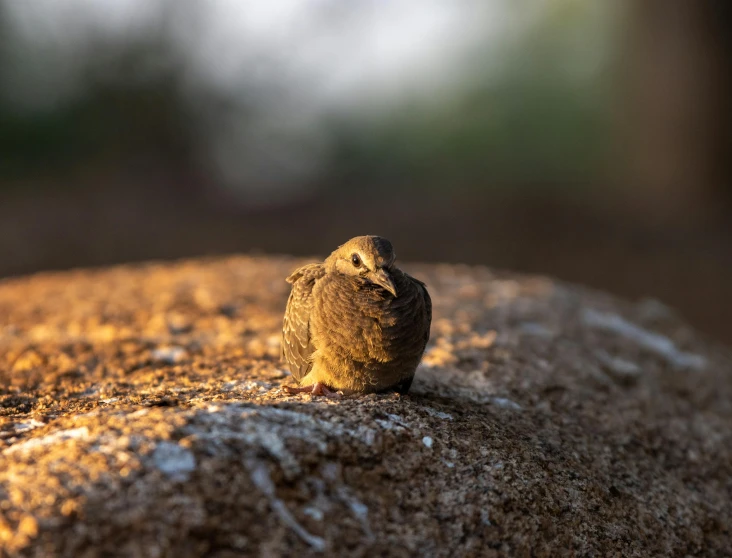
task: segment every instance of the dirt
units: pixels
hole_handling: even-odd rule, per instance
[[[279,334],[288,288],[284,279],[303,259],[235,257],[44,274],[0,281],[0,547],[5,556],[506,556],[732,556],[732,353],[686,326],[670,309],[652,300],[632,304],[601,293],[540,277],[500,274],[479,266],[411,265],[403,267],[428,284],[434,303],[432,338],[410,394],[327,399],[284,395],[280,386],[291,381],[279,358]]]

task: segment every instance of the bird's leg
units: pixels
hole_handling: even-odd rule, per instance
[[[281,387],[287,394],[291,395],[295,395],[299,393],[307,392],[311,392],[316,384],[315,385],[301,386],[300,387],[285,385]]]
[[[341,392],[332,390],[322,383],[316,382],[312,387],[311,395],[321,395],[330,398],[339,398],[343,395]]]
[[[330,398],[339,398],[343,395],[340,392],[334,391],[329,388],[324,384],[320,382],[317,382],[311,385],[299,387],[289,386],[283,386],[284,391],[291,395],[294,395],[300,393],[309,393],[314,396],[321,395]]]

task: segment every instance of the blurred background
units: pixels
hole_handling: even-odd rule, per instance
[[[709,336],[732,343],[732,185],[729,156],[731,3],[721,0],[630,0],[595,2],[579,0],[267,0],[0,0],[0,277],[45,270],[152,259],[252,251],[304,255],[326,254],[354,234],[380,234],[394,241],[400,260],[464,262],[548,274],[633,298],[652,297],[672,306]]]

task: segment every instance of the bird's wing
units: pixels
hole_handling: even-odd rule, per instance
[[[294,378],[299,381],[309,372],[312,365],[310,357],[315,349],[312,343],[309,324],[311,311],[313,304],[313,288],[317,280],[323,276],[325,272],[322,264],[309,264],[298,269],[286,279],[292,286],[283,322],[282,345],[282,357],[287,363]]]
[[[405,274],[415,285],[421,294],[425,309],[424,316],[424,320],[423,329],[425,346],[429,340],[432,316],[432,303],[431,298],[424,283],[407,274]]]

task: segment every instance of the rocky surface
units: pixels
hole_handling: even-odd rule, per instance
[[[435,306],[431,343],[409,396],[383,395],[338,400],[284,395],[279,388],[289,379],[279,360],[279,333],[288,287],[283,278],[303,261],[244,257],[39,275],[0,282],[0,546],[4,555],[37,556],[503,556],[613,555],[634,556],[732,556],[732,357],[729,350],[706,342],[657,302],[632,304],[547,279],[496,274],[484,268],[452,266],[404,266],[429,286]]]

